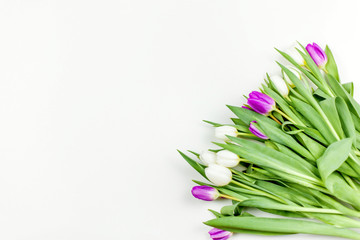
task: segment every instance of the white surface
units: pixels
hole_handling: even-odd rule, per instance
[[[357,95],[360,89],[358,58],[360,54],[360,36],[357,27],[360,23],[359,4],[355,1],[212,1],[208,0],[114,1],[44,1],[23,0],[19,1],[0,1],[0,227],[0,239],[12,240],[145,239],[189,239],[206,240],[209,228],[200,223],[212,217],[207,208],[218,209],[224,202],[208,203],[194,199],[191,195],[192,179],[201,179],[178,155],[174,149],[199,151],[209,146],[213,133],[210,127],[202,123],[202,118],[225,123],[231,115],[225,104],[241,105],[243,96],[259,86],[266,71],[273,72],[276,68],[274,61],[278,57],[273,47],[283,48],[298,40],[304,43],[315,41],[321,45],[330,44],[338,62],[343,82],[354,80]],[[265,237],[241,235],[232,239],[328,239],[332,238],[300,235],[280,237]]]

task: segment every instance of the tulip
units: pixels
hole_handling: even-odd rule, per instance
[[[267,115],[276,108],[276,104],[274,100],[269,96],[260,92],[254,91],[250,93],[249,96],[247,103],[254,111],[260,114]]]
[[[199,157],[202,163],[206,166],[207,166],[212,163],[215,163],[216,159],[216,153],[206,150],[200,153]]]
[[[314,45],[308,44],[306,47],[306,49],[311,57],[314,61],[318,67],[323,68],[327,62],[327,57],[324,51],[315,43],[312,44]]]
[[[240,160],[240,158],[234,153],[227,150],[222,150],[216,153],[216,163],[222,166],[227,167],[234,167],[238,165]]]
[[[212,201],[217,199],[220,195],[217,189],[214,188],[209,186],[196,186],[192,188],[192,195],[196,198],[206,201]]]
[[[302,78],[300,72],[295,68],[291,66],[287,66],[287,69],[292,72],[295,76],[301,80]],[[296,86],[293,83],[284,71],[282,71],[283,77],[287,83],[288,83],[290,87],[294,88]]]
[[[253,123],[256,123],[256,121],[252,121],[250,124],[249,130],[256,136],[262,139],[268,139],[268,137],[264,134],[258,129],[257,129]]]
[[[232,179],[232,175],[231,171],[227,168],[223,166],[216,164],[211,164],[206,168],[205,169],[205,174],[210,181],[214,184],[218,186],[224,186],[228,184],[229,184]]]
[[[289,90],[286,84],[284,79],[279,76],[275,75],[276,76],[271,76],[270,78],[271,80],[274,84],[278,91],[283,97],[287,97],[289,93]]]
[[[304,60],[302,56],[300,54],[296,49],[296,45],[294,44],[293,46],[289,48],[286,52],[295,62],[301,66],[304,65]]]
[[[215,135],[216,137],[225,141],[229,141],[229,140],[226,135],[236,137],[238,134],[238,132],[236,128],[231,126],[220,126],[215,128]]]
[[[233,233],[228,231],[223,230],[215,228],[214,228],[209,231],[210,237],[214,240],[226,240],[231,237]]]

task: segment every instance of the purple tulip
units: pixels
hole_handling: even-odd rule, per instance
[[[259,130],[257,129],[253,123],[256,123],[256,121],[252,121],[250,124],[250,125],[249,129],[251,133],[252,133],[256,136],[262,139],[268,139],[268,137]]]
[[[196,186],[192,188],[192,193],[194,197],[205,201],[212,201],[217,199],[220,195],[217,189],[214,188],[209,186]]]
[[[313,59],[317,66],[322,67],[324,67],[328,60],[326,55],[324,51],[315,43],[312,44],[314,45],[308,44],[306,47],[306,49],[311,57]]]
[[[210,237],[214,240],[225,240],[231,237],[233,233],[232,233],[228,231],[223,230],[215,228],[214,228],[209,231]]]
[[[275,109],[276,105],[275,101],[269,96],[260,92],[254,91],[252,91],[249,95],[249,97],[247,103],[252,109],[253,110],[258,113],[263,115],[267,115],[272,111]]]

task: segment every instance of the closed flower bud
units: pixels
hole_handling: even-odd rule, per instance
[[[252,109],[254,111],[260,114],[264,115],[268,115],[269,113],[275,109],[276,105],[275,101],[269,96],[260,92],[256,91],[252,91],[249,95],[249,97],[247,101],[247,103]]]
[[[232,179],[232,175],[231,171],[227,168],[223,166],[215,164],[211,164],[206,168],[205,169],[205,173],[208,179],[214,184],[218,186],[224,186],[228,184],[229,184]]]
[[[226,135],[236,137],[238,134],[238,132],[236,128],[231,126],[220,126],[215,128],[215,134],[216,138],[217,138],[221,139],[225,141],[229,141],[229,140],[226,136]]]
[[[286,84],[284,79],[279,76],[275,75],[276,76],[271,76],[270,78],[274,84],[279,93],[284,97],[287,97],[289,93],[289,90]]]
[[[201,152],[199,157],[202,163],[207,166],[212,163],[215,163],[216,159],[216,153],[206,150]]]
[[[305,62],[303,58],[300,54],[296,49],[296,45],[294,44],[293,46],[289,48],[286,52],[295,62],[301,66],[304,65]]]
[[[214,240],[225,240],[229,239],[232,235],[234,233],[227,231],[215,228],[214,228],[209,231],[210,237]]]
[[[212,201],[217,199],[220,195],[217,189],[214,188],[209,186],[196,186],[192,188],[192,195],[196,198],[206,201]]]
[[[301,80],[302,78],[300,72],[295,68],[291,66],[287,66],[287,69],[292,72],[295,76]],[[294,88],[296,86],[293,83],[284,71],[282,71],[283,77],[287,83],[288,83],[290,87]]]
[[[252,121],[250,124],[249,130],[256,136],[262,139],[268,139],[268,137],[259,130],[257,129],[253,123],[256,123],[256,121]]]
[[[318,67],[322,68],[323,67],[326,65],[328,58],[327,60],[327,56],[323,50],[315,43],[311,44],[313,45],[309,44],[306,47],[306,49],[311,57]]]
[[[234,153],[227,150],[223,150],[216,153],[216,163],[222,166],[227,167],[234,167],[238,165],[240,160],[240,158]]]

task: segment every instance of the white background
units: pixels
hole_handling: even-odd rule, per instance
[[[207,232],[210,228],[201,223],[211,218],[207,208],[218,210],[225,202],[203,202],[191,196],[192,179],[202,179],[177,154],[176,149],[199,151],[209,147],[213,137],[213,129],[200,121],[204,119],[225,123],[232,115],[224,104],[239,105],[244,101],[242,96],[261,85],[265,72],[276,73],[277,68],[274,60],[279,59],[273,47],[285,49],[298,40],[304,44],[314,41],[323,46],[330,44],[337,60],[343,82],[354,81],[357,95],[360,89],[359,71],[360,41],[359,27],[360,19],[358,1],[257,1],[167,0],[161,1],[73,0],[43,1],[39,0],[7,1],[2,0],[0,7],[0,240],[51,240],[170,239],[174,240],[191,239],[202,240],[209,239]],[[333,238],[298,235],[279,237],[266,237],[239,235],[232,239],[329,239]]]

